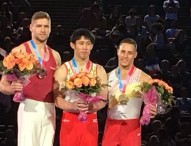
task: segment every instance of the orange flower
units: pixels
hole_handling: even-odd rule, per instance
[[[37,60],[33,54],[29,54],[29,56],[27,58],[30,63],[35,63],[33,64],[37,63]]]
[[[16,58],[15,61],[16,64],[20,64],[21,63],[23,59],[21,58]]]
[[[74,79],[74,85],[79,88],[83,87],[82,86],[82,79],[81,78],[78,78]]]
[[[66,87],[71,90],[72,89],[74,89],[74,83],[71,81],[67,81],[66,83]]]
[[[153,79],[154,84],[155,83],[159,83],[161,81],[158,79]]]
[[[90,81],[90,86],[95,86],[97,82],[95,78],[91,78]]]
[[[77,74],[77,77],[80,78],[83,76],[87,75],[86,74],[85,72],[81,72]]]
[[[77,75],[78,74],[75,74],[71,76],[69,80],[73,82]]]
[[[148,81],[149,84],[153,84],[154,82],[154,80],[152,79]]]
[[[19,64],[18,64],[20,71],[23,71],[25,69],[29,70],[29,71],[33,69],[33,64],[29,62],[26,58],[23,58]]]
[[[83,76],[81,77],[82,83],[84,86],[88,86],[90,81],[88,77],[87,76]]]
[[[173,88],[169,86],[166,88],[165,88],[169,93],[173,93]]]
[[[31,70],[32,70],[34,66],[32,62],[28,62],[30,63],[26,64],[26,69],[30,71]]]
[[[80,72],[78,73],[77,73],[71,76],[66,82],[66,83],[66,88],[69,90],[73,90],[79,93],[82,93],[90,95],[97,93],[99,93],[102,87],[108,86],[105,84],[101,84],[101,80],[100,82],[99,78],[95,77],[95,75],[94,74],[90,74],[85,72]],[[67,85],[67,84],[69,84],[71,85]]]
[[[15,70],[17,70],[17,74],[19,77],[23,75],[28,75],[32,73],[33,74],[37,72],[41,67],[39,62],[37,60],[33,54],[29,53],[23,51],[17,52],[14,50],[6,56],[0,64],[2,68],[2,71],[6,74],[15,74]]]
[[[7,56],[6,56],[3,61],[3,64],[8,70],[13,68],[14,67],[16,62],[14,61],[16,61],[15,57],[11,54]]]
[[[86,75],[89,79],[94,78],[94,75],[92,74],[88,74],[90,73],[86,74]]]
[[[15,53],[11,53],[16,57],[14,58],[22,59],[28,57],[28,53],[27,55],[26,52],[13,52]]]
[[[143,89],[142,87],[143,91],[144,91],[148,92],[151,88],[151,87],[155,86],[157,88],[155,88],[159,95],[162,95],[158,98],[161,98],[162,101],[168,103],[166,104],[172,105],[173,99],[173,95],[172,97],[173,92],[173,88],[169,86],[166,82],[158,79],[154,79],[148,82],[143,82]],[[150,84],[151,83],[153,84]]]
[[[166,82],[162,82],[162,85],[165,89],[168,88],[168,84]]]
[[[157,82],[159,86],[163,86],[163,81],[159,80],[157,81],[159,82]]]

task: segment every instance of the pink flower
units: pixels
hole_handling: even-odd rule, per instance
[[[147,92],[143,95],[144,103],[147,104],[156,104],[157,103],[158,95],[158,94],[154,86],[150,88],[148,92]]]
[[[140,123],[142,125],[148,125],[150,122],[150,104],[149,106],[148,104],[144,106],[142,117],[141,116]]]
[[[158,98],[158,94],[154,86],[150,88],[148,92],[144,94],[144,97],[143,95],[145,105],[144,107],[142,116],[140,120],[140,124],[143,125],[148,125],[150,122],[151,115],[150,112],[150,105],[154,105],[152,104],[156,105],[157,103]]]

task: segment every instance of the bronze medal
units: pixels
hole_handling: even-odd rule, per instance
[[[128,103],[129,99],[127,95],[125,94],[121,94],[119,97],[119,104],[124,105],[126,105]]]
[[[39,70],[37,74],[37,78],[41,79],[46,77],[47,75],[47,73],[45,69],[40,69],[42,70]]]

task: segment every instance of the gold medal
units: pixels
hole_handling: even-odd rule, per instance
[[[118,100],[119,104],[124,105],[126,105],[128,103],[129,99],[127,95],[126,94],[122,94],[120,95]]]

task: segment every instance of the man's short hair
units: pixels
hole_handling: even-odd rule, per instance
[[[32,17],[31,21],[38,20],[36,19],[41,19],[45,18],[49,20],[50,21],[51,21],[50,17],[48,13],[43,11],[37,11],[39,12],[35,12]]]
[[[70,42],[74,43],[82,37],[82,36],[85,37],[85,38],[90,40],[93,45],[95,42],[95,37],[91,31],[87,29],[83,28],[78,28],[80,29],[76,29],[72,34],[70,38]]]
[[[137,44],[135,40],[130,38],[126,38],[122,40],[119,44],[118,49],[123,43],[132,44],[135,48],[137,51]]]

